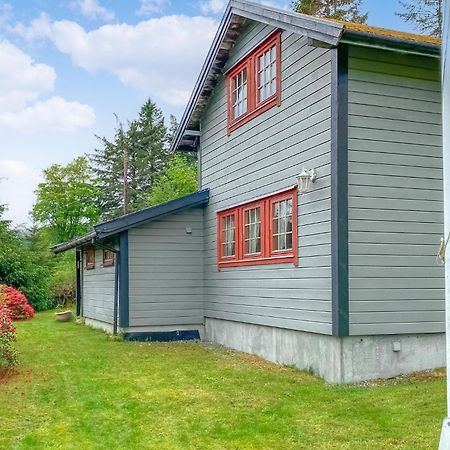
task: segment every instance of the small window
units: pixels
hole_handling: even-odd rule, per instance
[[[218,268],[264,264],[285,263],[297,264],[297,188],[291,189],[274,194],[218,213]]]
[[[280,78],[281,64],[280,59],[281,55],[281,31],[277,30],[259,45],[247,56],[228,72],[228,130],[229,134],[240,126],[273,107],[280,104],[280,97],[281,83]]]
[[[85,267],[87,270],[94,269],[95,267],[95,248],[93,247],[87,247],[85,251]]]
[[[103,252],[103,266],[106,267],[113,266],[114,264],[114,252],[110,251],[112,250],[104,249]]]

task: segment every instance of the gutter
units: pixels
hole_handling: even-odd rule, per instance
[[[58,254],[68,250],[88,243],[93,243],[97,238],[97,231],[91,231],[91,232],[67,242],[53,246],[51,249],[53,253]]]
[[[344,30],[340,43],[374,48],[391,51],[397,51],[405,53],[438,58],[440,59],[441,49],[441,45],[424,42],[418,42],[390,36],[380,36],[361,31],[345,29]]]

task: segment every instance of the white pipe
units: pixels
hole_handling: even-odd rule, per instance
[[[444,0],[444,25],[442,55],[442,62],[443,122],[443,157],[444,179],[444,218],[445,240],[449,236],[450,230],[450,0]],[[447,416],[443,423],[439,449],[442,450],[450,450],[450,248],[448,248],[447,261],[445,268],[446,324],[446,349],[447,371]]]

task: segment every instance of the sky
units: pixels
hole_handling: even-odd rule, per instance
[[[226,4],[225,0],[12,0],[8,3],[0,1],[0,133],[0,204],[7,204],[8,210],[4,216],[17,225],[30,223],[29,213],[35,199],[34,192],[42,177],[42,170],[55,163],[66,164],[77,156],[92,152],[98,143],[95,135],[111,137],[116,123],[114,112],[123,122],[135,118],[140,107],[149,96],[161,108],[167,118],[171,113],[180,118],[215,32]],[[410,26],[394,15],[400,8],[397,0],[363,0],[362,10],[369,13],[368,24],[406,31],[413,31]],[[289,9],[290,0],[259,0],[264,3]]]

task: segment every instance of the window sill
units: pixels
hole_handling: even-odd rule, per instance
[[[218,266],[219,270],[224,268],[233,267],[247,266],[264,265],[276,264],[289,263],[293,264],[294,266],[298,266],[298,261],[295,255],[291,254],[288,255],[284,254],[284,255],[268,257],[264,258],[247,258],[242,260],[238,260],[222,261],[218,262]]]

